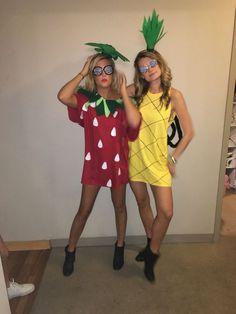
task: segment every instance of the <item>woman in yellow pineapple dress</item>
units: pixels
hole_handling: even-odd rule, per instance
[[[174,115],[171,111],[171,104],[167,107],[161,103],[162,92],[152,94],[149,90],[144,97],[142,102],[139,106],[139,110],[142,116],[142,122],[138,139],[130,145],[129,173],[130,181],[139,181],[159,186],[171,186],[171,176],[167,164],[168,155],[167,142],[167,132],[170,125],[173,121]]]
[[[140,215],[147,237],[147,245],[136,257],[136,261],[144,261],[144,274],[149,281],[155,281],[154,266],[160,254],[160,249],[161,243],[166,233],[173,214],[173,204],[171,182],[172,176],[175,176],[175,170],[178,158],[187,146],[192,138],[193,134],[193,130],[191,120],[182,93],[171,86],[171,72],[167,64],[158,51],[154,50],[143,50],[137,54],[134,64],[135,70],[134,84],[128,87],[130,96],[136,96],[139,110],[142,116],[142,122],[138,138],[133,142],[129,144],[129,173],[130,185],[136,199]],[[171,155],[168,155],[167,139],[168,133],[168,129],[176,114],[178,118],[183,132],[183,137]],[[150,198],[148,193],[147,184],[150,186],[154,199],[156,207],[156,215],[153,214],[150,204]]]

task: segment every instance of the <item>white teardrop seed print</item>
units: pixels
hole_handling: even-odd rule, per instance
[[[118,111],[115,111],[113,115],[114,118],[116,118],[118,114]]]
[[[106,186],[108,187],[112,187],[112,183],[111,179],[109,179]]]
[[[114,161],[119,162],[120,160],[119,154],[117,153],[114,159]]]
[[[83,111],[87,112],[88,110],[87,103],[85,103],[82,108]]]
[[[103,148],[103,144],[101,140],[99,140],[98,144],[98,148]]]
[[[85,160],[89,161],[90,159],[91,161],[91,156],[90,152],[88,152],[85,158]]]
[[[98,121],[96,117],[93,119],[93,126],[98,127]]]
[[[80,118],[82,121],[84,117],[83,116],[83,111],[81,111]]]
[[[102,167],[103,170],[106,170],[107,168],[107,163],[105,162],[103,162]]]
[[[116,128],[114,126],[111,132],[111,136],[115,137],[116,135]]]
[[[93,108],[95,108],[96,104],[97,103],[93,102],[89,104],[91,105],[90,106]]]
[[[118,172],[118,176],[122,175],[121,174],[121,169],[119,167]]]

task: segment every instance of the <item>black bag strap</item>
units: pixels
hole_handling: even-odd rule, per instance
[[[181,127],[179,121],[178,117],[176,115],[174,119],[174,120],[170,126],[172,130],[170,135],[168,135],[168,139],[167,141],[168,145],[172,148],[176,148],[183,136]],[[176,134],[177,131],[177,140],[174,144],[173,139],[175,138]]]

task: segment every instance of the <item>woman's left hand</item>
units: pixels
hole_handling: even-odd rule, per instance
[[[168,158],[167,164],[169,171],[172,177],[175,177],[176,175],[176,164],[173,163],[171,159],[170,161]]]
[[[121,72],[118,72],[118,84],[120,93],[123,97],[124,93],[127,93],[126,86],[127,81],[126,80],[125,74]]]

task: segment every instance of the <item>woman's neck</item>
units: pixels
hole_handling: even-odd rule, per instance
[[[114,100],[118,98],[119,98],[119,96],[117,92],[112,89],[110,88],[112,87],[107,87],[109,88],[98,88],[97,91],[99,95],[108,100]]]
[[[101,88],[101,87],[97,89],[98,94],[102,96],[103,98],[108,99],[112,96],[112,91],[110,87],[106,88]]]
[[[160,80],[156,80],[151,82],[150,81],[149,91],[154,94],[157,93],[163,92],[162,91]]]

